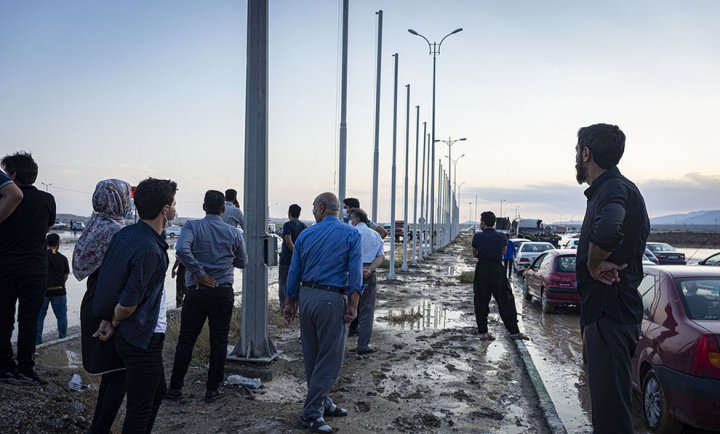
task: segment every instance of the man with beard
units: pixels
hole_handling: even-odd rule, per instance
[[[643,276],[642,259],[649,230],[649,222],[643,197],[637,187],[620,173],[617,166],[624,152],[625,135],[616,125],[596,124],[579,129],[576,150],[576,177],[579,184],[586,182],[589,186],[584,193],[587,198],[587,206],[577,250],[577,273],[578,287],[581,297],[581,322],[587,350],[588,377],[592,406],[592,420],[595,433],[633,433],[631,410],[631,361],[640,332],[643,304],[637,288]]]

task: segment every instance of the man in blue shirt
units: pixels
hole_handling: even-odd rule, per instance
[[[93,305],[93,314],[104,319],[94,336],[106,342],[117,332],[115,347],[126,368],[126,379],[127,401],[123,433],[151,433],[158,410],[166,391],[162,352],[167,323],[164,282],[169,263],[167,252],[168,246],[162,234],[168,222],[175,217],[175,201],[176,183],[169,180],[149,178],[139,183],[135,191],[134,200],[140,219],[137,223],[123,228],[114,235],[100,267]]]
[[[502,264],[502,259],[505,252],[507,240],[506,235],[495,230],[494,226],[496,221],[494,213],[487,211],[481,214],[481,231],[475,234],[472,241],[473,254],[478,260],[475,271],[474,280],[474,306],[477,326],[481,340],[492,340],[496,338],[488,330],[487,318],[489,313],[489,304],[491,296],[495,298],[501,319],[513,339],[526,339],[525,335],[520,333],[517,323],[517,311],[509,283],[505,276]]]
[[[316,432],[333,432],[323,416],[347,416],[347,411],[333,403],[328,395],[341,369],[344,353],[346,334],[345,324],[353,321],[357,315],[357,306],[362,290],[362,277],[363,271],[360,233],[354,228],[341,222],[338,218],[340,204],[334,193],[322,193],[313,202],[313,215],[317,223],[301,233],[295,245],[286,287],[287,298],[284,309],[284,316],[290,323],[295,317],[299,298],[300,325],[305,371],[308,388],[301,421],[304,426]]]
[[[194,346],[207,318],[209,322],[210,357],[205,399],[209,403],[223,395],[220,387],[224,378],[224,365],[227,353],[228,337],[234,302],[234,268],[244,268],[247,262],[247,256],[243,238],[238,229],[222,221],[221,217],[225,208],[224,197],[220,191],[211,190],[206,192],[203,205],[206,216],[201,220],[188,221],[183,225],[176,247],[177,258],[185,265],[187,294],[183,303],[180,330],[175,355],[170,387],[166,395],[166,399],[181,400],[183,382],[191,360]]]
[[[511,277],[512,269],[512,264],[516,253],[516,249],[513,241],[509,238],[509,234],[506,235],[508,239],[506,249],[503,258],[504,267],[509,279]]]

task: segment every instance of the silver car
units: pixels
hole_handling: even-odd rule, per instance
[[[533,262],[541,253],[555,248],[551,243],[545,242],[524,242],[517,251],[513,264],[514,269],[520,276],[528,266],[529,267]]]

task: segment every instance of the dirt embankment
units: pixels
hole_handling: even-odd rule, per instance
[[[649,236],[648,241],[655,242],[664,242],[676,247],[720,248],[720,232],[679,232],[652,232]]]

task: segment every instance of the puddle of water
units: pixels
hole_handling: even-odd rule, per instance
[[[424,299],[417,305],[409,308],[391,309],[382,309],[377,311],[377,319],[404,330],[426,330],[430,329],[435,330],[457,327],[466,325],[462,318],[462,313],[456,310],[447,308],[430,300]]]

